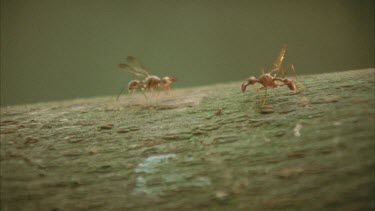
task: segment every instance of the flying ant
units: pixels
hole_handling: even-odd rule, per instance
[[[133,74],[137,77],[144,78],[143,80],[133,80],[129,82],[127,88],[130,93],[134,93],[136,90],[140,90],[145,97],[147,98],[148,97],[144,94],[144,90],[148,90],[152,92],[159,89],[161,84],[162,85],[165,92],[169,94],[170,92],[170,86],[173,81],[177,81],[175,77],[163,77],[161,80],[158,76],[150,75],[146,69],[138,59],[132,56],[128,56],[126,59],[128,64],[122,63],[117,66],[123,69],[124,69]],[[124,91],[126,87],[124,87],[116,98],[117,100]]]
[[[264,74],[264,69],[262,69],[262,75],[260,75],[258,79],[256,77],[252,76],[248,78],[247,82],[243,83],[241,88],[244,93],[248,85],[255,85],[253,84],[258,83],[263,86],[258,87],[257,91],[260,102],[260,107],[263,109],[266,103],[267,91],[268,88],[277,88],[286,85],[291,91],[296,91],[296,85],[297,84],[301,89],[305,87],[299,82],[299,81],[293,64],[289,64],[286,68],[283,68],[282,65],[286,50],[287,46],[284,44],[279,52],[277,57],[270,67],[269,73]],[[285,77],[288,71],[288,70],[292,70],[295,78],[296,84],[293,81]],[[265,94],[263,100],[260,94],[260,90],[265,90]],[[278,77],[280,73],[282,73],[281,77]]]

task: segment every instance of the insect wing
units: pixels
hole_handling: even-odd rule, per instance
[[[122,64],[124,63],[118,65],[118,66],[123,69],[124,69],[133,74],[137,77],[145,77],[144,74],[139,73],[139,72],[132,67],[127,64]]]
[[[141,74],[145,77],[151,76],[150,75],[146,70],[146,69],[142,64],[137,58],[132,56],[128,56],[127,58],[127,62],[134,70],[140,74]]]
[[[274,61],[270,67],[269,72],[272,73],[276,71],[277,71],[275,75],[273,76],[277,76],[280,71],[284,57],[287,47],[287,46],[288,45],[284,44],[281,49],[277,57]]]

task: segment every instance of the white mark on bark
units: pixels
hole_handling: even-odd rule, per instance
[[[294,128],[294,136],[299,137],[301,136],[300,130],[302,129],[302,125],[299,121]]]

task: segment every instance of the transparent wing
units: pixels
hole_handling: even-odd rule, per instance
[[[287,47],[287,46],[288,45],[284,44],[281,49],[277,56],[277,57],[271,65],[269,71],[271,74],[274,73],[276,74],[274,75],[278,75],[278,74],[280,71],[284,57]]]
[[[148,77],[144,75],[145,74],[140,73],[135,69],[127,64],[122,64],[124,63],[120,64],[117,66],[128,71],[129,72],[133,74],[137,77]]]
[[[142,64],[137,58],[132,56],[128,56],[127,59],[127,61],[128,65],[132,67],[137,73],[141,74],[146,77],[150,76],[150,75],[146,70],[146,69]]]

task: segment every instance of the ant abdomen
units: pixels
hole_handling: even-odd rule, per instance
[[[142,81],[137,80],[133,80],[129,82],[128,86],[128,90],[131,91],[135,91],[138,87],[141,82]]]
[[[293,81],[288,79],[284,79],[283,81],[285,85],[286,84],[290,90],[295,91],[296,89],[296,87]]]

